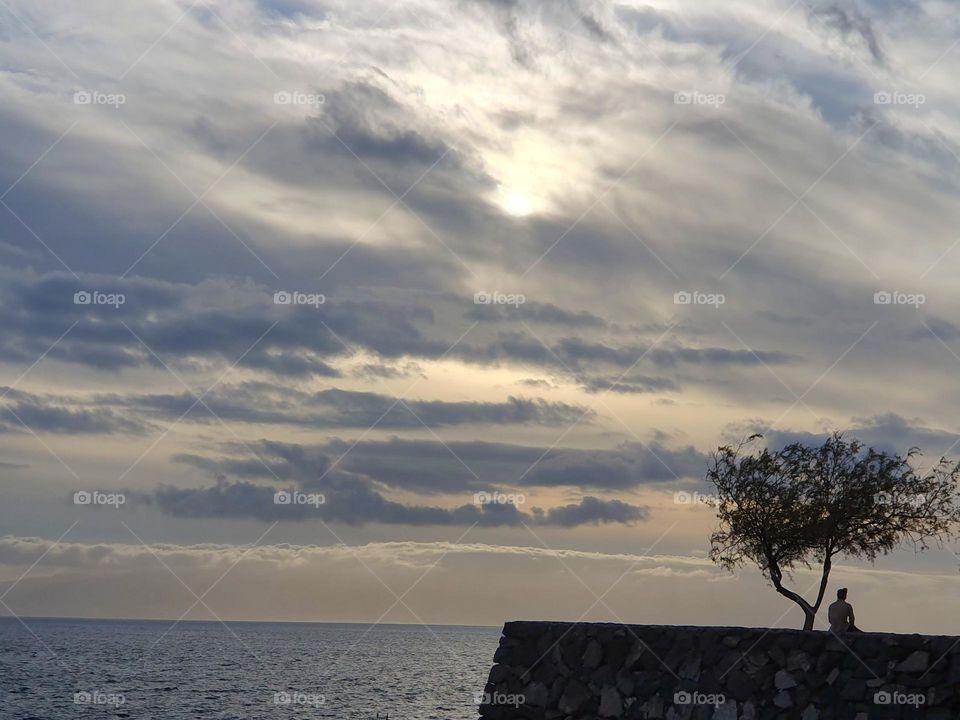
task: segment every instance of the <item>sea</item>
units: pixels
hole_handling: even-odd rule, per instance
[[[495,627],[183,621],[175,626],[172,621],[5,618],[0,619],[0,717],[4,720],[61,720],[125,718],[168,720],[218,719],[271,720],[311,718],[340,718],[346,720],[476,720],[478,694],[483,690],[501,632]]]

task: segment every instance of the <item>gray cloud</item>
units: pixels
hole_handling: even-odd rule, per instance
[[[293,481],[305,487],[315,487],[318,479],[337,471],[390,489],[432,493],[469,493],[506,487],[569,487],[584,490],[629,490],[653,483],[671,482],[679,478],[702,477],[706,467],[706,456],[692,447],[672,448],[657,439],[647,444],[626,443],[613,450],[580,450],[475,441],[440,441],[393,438],[389,440],[330,441],[319,446],[263,441],[252,446],[258,457],[252,457],[248,448],[228,445],[229,454],[222,456],[179,454],[175,459],[215,475],[223,474],[247,479]]]
[[[648,515],[648,511],[644,508],[637,507],[617,500],[605,501],[586,495],[579,504],[570,504],[550,509],[539,517],[544,524],[555,524],[565,527],[574,527],[585,524],[623,523],[628,524],[645,519]]]
[[[192,393],[119,396],[102,396],[96,399],[98,403],[119,405],[160,417],[176,419],[196,408],[187,418],[200,421],[212,420],[211,413],[222,419],[254,423],[301,425],[311,427],[369,428],[375,425],[387,429],[421,429],[424,423],[431,428],[467,424],[538,425],[551,426],[568,425],[578,420],[589,423],[595,415],[594,411],[584,406],[513,397],[504,402],[462,402],[398,399],[388,395],[331,388],[311,393],[272,383],[250,382],[242,384],[218,387],[203,397],[203,406]]]
[[[599,377],[588,379],[584,384],[584,389],[590,393],[601,393],[612,392],[620,394],[638,394],[660,392],[679,389],[673,380],[665,378],[647,376],[639,373],[627,373],[629,375],[603,378]]]
[[[843,7],[837,4],[812,8],[811,13],[825,23],[839,32],[845,40],[854,35],[861,44],[865,46],[874,62],[882,65],[884,61],[884,56],[870,19],[865,16],[855,7]]]
[[[560,325],[569,328],[602,328],[607,326],[607,322],[602,318],[585,311],[571,312],[550,303],[529,302],[516,307],[505,305],[474,305],[463,314],[467,319],[483,322],[507,323],[524,321],[525,322]]]
[[[132,418],[105,408],[93,408],[71,407],[68,400],[61,398],[48,398],[1,386],[0,393],[4,395],[0,409],[0,431],[10,432],[33,431],[68,435],[91,434],[142,434],[154,427],[151,423]]]
[[[841,427],[849,436],[859,439],[868,445],[879,449],[902,454],[915,447],[920,449],[928,463],[937,461],[944,453],[956,458],[960,456],[960,432],[930,426],[927,422],[920,418],[906,418],[895,413],[886,414],[851,418],[848,424]],[[730,439],[746,437],[755,432],[762,433],[767,443],[778,448],[794,442],[813,443],[822,442],[827,436],[828,432],[813,432],[771,428],[761,420],[755,420],[727,428],[726,434]]]
[[[629,368],[642,358],[663,369],[690,366],[708,368],[790,364],[800,359],[783,351],[733,349],[713,346],[696,347],[674,341],[657,347],[647,344],[613,344],[602,338],[603,321],[588,313],[570,313],[554,305],[534,305],[525,322],[547,328],[561,327],[559,338],[551,331],[538,338],[525,328],[512,332],[495,325],[482,343],[469,337],[456,341],[468,329],[448,321],[468,300],[447,295],[405,299],[329,300],[318,307],[275,305],[268,288],[224,279],[192,285],[137,278],[122,279],[99,275],[84,276],[80,281],[65,273],[41,275],[8,273],[9,285],[0,295],[0,316],[9,331],[0,342],[0,358],[20,363],[47,350],[76,320],[76,325],[48,352],[51,358],[104,370],[113,370],[211,359],[288,378],[339,377],[343,373],[337,365],[362,349],[387,362],[453,357],[474,365],[533,363],[563,374],[575,373],[573,379],[593,392],[611,380],[602,368]],[[125,302],[117,307],[74,304],[74,293],[84,289],[125,296]],[[639,373],[614,389],[676,389],[676,379],[645,377]],[[565,335],[569,330],[581,330],[581,336]]]
[[[359,525],[370,523],[417,526],[478,525],[482,527],[517,526],[528,524],[573,527],[585,524],[634,523],[647,518],[647,509],[615,500],[605,501],[587,496],[579,503],[544,511],[534,507],[528,514],[512,504],[472,504],[449,508],[405,504],[388,500],[369,485],[331,473],[320,486],[324,491],[324,502],[320,504],[279,504],[275,502],[276,488],[241,481],[232,483],[224,481],[207,488],[179,488],[164,485],[151,496],[140,495],[140,500],[156,505],[163,513],[177,517],[201,518],[248,517],[266,522],[277,520],[303,521],[313,519]]]

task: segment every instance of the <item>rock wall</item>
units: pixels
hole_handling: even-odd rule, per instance
[[[484,693],[478,697],[481,717],[493,720],[581,720],[603,718],[758,720],[781,718],[812,720],[893,718],[902,719],[960,720],[960,637],[857,633],[835,636],[830,633],[767,629],[539,622],[507,622]]]

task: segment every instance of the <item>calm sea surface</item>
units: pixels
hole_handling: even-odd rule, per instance
[[[372,719],[388,715],[393,720],[474,720],[477,716],[474,693],[483,689],[500,635],[499,629],[477,627],[266,623],[183,622],[171,631],[171,621],[149,621],[24,619],[27,628],[14,618],[0,618],[0,717],[4,720],[65,720],[124,717],[181,720],[196,718],[292,719],[307,718]]]

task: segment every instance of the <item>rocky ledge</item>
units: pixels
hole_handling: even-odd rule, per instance
[[[960,637],[862,633],[842,634],[749,628],[632,625],[520,621],[506,623],[479,709],[481,717],[493,720],[581,720],[601,718],[768,720],[783,718],[809,720],[896,718],[960,719]]]

